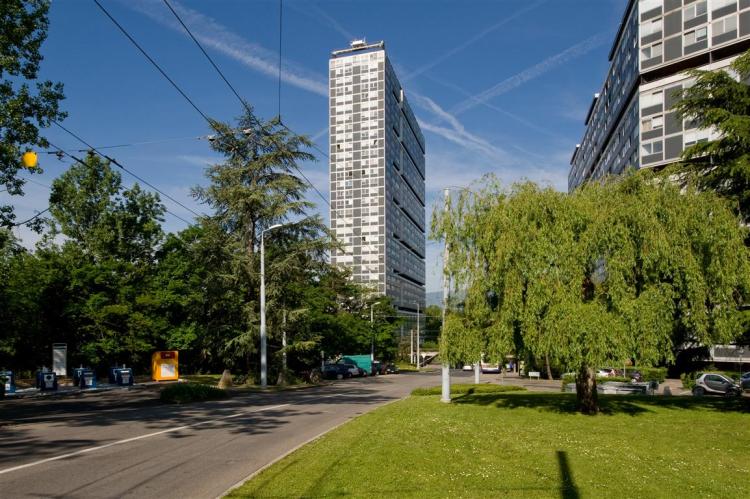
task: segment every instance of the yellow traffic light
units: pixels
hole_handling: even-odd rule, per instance
[[[23,165],[27,168],[32,169],[37,167],[38,163],[38,157],[36,153],[32,151],[28,151],[22,155],[22,159]]]

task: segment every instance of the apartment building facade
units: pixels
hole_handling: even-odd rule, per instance
[[[329,62],[330,212],[331,231],[343,245],[343,249],[332,253],[331,262],[351,268],[353,280],[369,287],[375,293],[390,297],[401,314],[408,316],[424,310],[426,277],[425,258],[425,140],[387,55],[384,42],[370,44],[357,40],[349,48],[332,52]]]
[[[586,117],[584,137],[573,153],[568,179],[568,190],[573,190],[585,181],[622,173],[627,168],[659,168],[679,160],[683,150],[696,142],[711,139],[711,131],[697,128],[693,122],[679,119],[673,109],[683,88],[693,81],[684,72],[689,69],[718,70],[726,69],[737,56],[750,48],[750,0],[630,0],[609,55],[610,67],[602,89],[594,97]]]

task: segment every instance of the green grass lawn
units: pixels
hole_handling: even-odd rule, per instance
[[[602,415],[592,417],[576,414],[574,395],[519,392],[504,393],[474,393],[455,398],[453,404],[442,404],[437,396],[414,396],[363,415],[288,456],[233,492],[231,497],[502,497],[750,497],[750,475],[747,468],[750,455],[750,400],[679,397],[601,397]]]

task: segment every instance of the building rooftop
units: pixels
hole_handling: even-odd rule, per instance
[[[355,52],[378,49],[384,49],[385,45],[384,41],[380,41],[375,43],[369,44],[363,39],[358,39],[352,41],[349,48],[345,49],[337,50],[331,52],[331,56],[334,58],[345,55],[348,55]]]

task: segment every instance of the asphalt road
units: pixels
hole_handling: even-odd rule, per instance
[[[66,497],[213,498],[280,456],[326,431],[358,415],[408,395],[414,387],[439,385],[439,372],[382,376],[337,382],[329,386],[282,392],[239,395],[224,401],[177,406],[160,404],[155,391],[141,390],[111,392],[54,400],[21,400],[0,402],[0,497]]]

